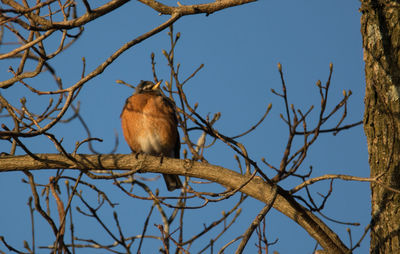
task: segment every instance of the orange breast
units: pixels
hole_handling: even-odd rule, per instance
[[[175,112],[172,106],[161,96],[157,96],[149,94],[135,94],[128,99],[122,112],[121,117],[122,128],[125,139],[133,152],[142,152],[154,155],[162,155],[170,157],[174,157],[175,149],[179,142]]]

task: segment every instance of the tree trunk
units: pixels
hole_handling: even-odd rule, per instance
[[[400,102],[399,98],[400,84],[400,2],[395,0],[362,0],[361,13],[361,30],[363,41],[366,85],[364,127],[367,138],[371,177],[381,176],[379,179],[381,183],[392,188],[400,189],[400,132]],[[372,209],[370,253],[400,253],[400,195],[383,187],[382,185],[372,184],[371,189],[372,194],[371,199]]]

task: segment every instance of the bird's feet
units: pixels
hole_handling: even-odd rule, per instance
[[[142,152],[136,152],[135,155],[135,159],[138,160],[139,159],[139,155],[144,155],[144,153]]]

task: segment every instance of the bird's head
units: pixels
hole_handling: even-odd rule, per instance
[[[160,86],[162,82],[162,80],[155,84],[153,82],[149,81],[142,81],[136,86],[135,90],[135,94],[143,93],[152,92],[160,93]]]

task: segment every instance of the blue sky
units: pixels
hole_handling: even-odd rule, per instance
[[[328,109],[341,100],[343,90],[349,90],[353,92],[348,105],[348,115],[345,124],[361,121],[364,109],[364,75],[360,29],[359,1],[353,0],[321,1],[312,0],[261,1],[225,10],[208,16],[202,15],[183,17],[174,26],[174,30],[182,34],[176,50],[175,61],[181,64],[182,80],[201,64],[206,65],[186,87],[187,96],[191,103],[199,102],[199,112],[203,114],[222,112],[222,117],[215,126],[221,132],[227,135],[234,135],[245,131],[261,117],[269,103],[273,104],[271,112],[263,124],[248,136],[238,140],[246,146],[250,155],[262,166],[261,158],[265,157],[269,162],[279,166],[287,138],[287,128],[279,117],[279,113],[284,113],[284,105],[281,99],[271,93],[270,88],[280,91],[281,85],[277,64],[282,63],[290,102],[303,111],[315,104],[315,117],[320,104],[319,94],[315,83],[319,80],[326,82],[329,72],[329,63],[333,63],[334,67]],[[102,153],[109,153],[114,145],[115,131],[119,136],[118,153],[130,153],[129,147],[123,141],[119,117],[125,99],[133,92],[129,88],[115,83],[118,78],[134,85],[143,79],[152,79],[150,53],[155,52],[159,78],[168,79],[168,67],[160,50],[170,48],[166,30],[126,52],[100,75],[86,84],[78,98],[81,102],[81,112],[95,137],[104,138],[104,143],[95,144],[95,148]],[[67,51],[51,61],[66,86],[70,86],[80,79],[82,65],[81,58],[85,56],[87,73],[94,69],[123,44],[165,21],[167,17],[161,16],[139,2],[133,0],[114,12],[87,25],[83,36]],[[335,136],[324,134],[310,150],[308,159],[303,163],[302,172],[306,172],[310,165],[314,168],[313,177],[333,173],[368,177],[369,173],[366,139],[362,127],[358,126],[351,130],[342,132]],[[358,240],[369,221],[370,211],[370,191],[367,183],[334,181],[334,191],[324,211],[327,216],[342,221],[362,223],[360,227],[351,227],[354,242]],[[27,218],[28,210],[25,205],[30,189],[19,181],[24,175],[7,173],[0,178],[0,201],[10,209],[0,209],[0,235],[9,236],[11,243],[22,245],[21,230],[26,223],[20,218]],[[284,253],[311,253],[315,243],[303,229],[276,211],[271,211],[267,217],[267,232],[270,241],[280,240],[269,249]],[[226,236],[215,243],[220,247],[246,229],[249,223],[263,206],[259,201],[247,200],[237,224]],[[79,122],[74,121],[69,124],[57,126],[54,131],[58,138],[64,137],[63,145],[71,152],[77,142],[87,137]],[[188,228],[202,227],[199,217],[218,218],[222,209],[228,210],[235,200],[219,204],[212,204],[203,210],[187,212]],[[231,150],[222,144],[218,144],[205,155],[210,163],[238,170]],[[140,218],[147,208],[138,209],[115,192],[115,198],[127,201],[120,205],[121,217],[129,220],[133,213]],[[35,153],[56,152],[51,144],[43,139],[25,139],[26,144]],[[7,98],[17,101],[21,94],[29,94],[21,85],[1,93]],[[50,77],[46,75],[29,83],[43,89],[53,88]],[[345,226],[327,222],[339,235],[345,244],[349,243]],[[314,196],[318,192],[326,193],[329,188],[328,182],[317,184],[313,190]],[[367,253],[369,243],[367,238],[355,253]],[[300,183],[296,180],[286,180],[281,185],[288,189]],[[27,97],[31,107],[42,107],[35,97]],[[149,242],[142,253],[151,253],[156,242]],[[130,221],[132,231],[142,223],[139,219]],[[42,173],[37,176],[45,184],[50,173]],[[197,253],[205,242],[192,246],[193,253]],[[3,141],[0,145],[1,151],[9,151],[9,145]],[[110,184],[100,183],[105,190],[116,191]],[[6,68],[13,62],[1,61],[1,68]],[[254,241],[249,244],[249,253],[255,252]],[[112,217],[111,209],[104,212],[104,216]],[[87,147],[82,147],[79,152],[88,153]],[[29,232],[24,232],[24,239],[29,239]],[[6,72],[1,72],[1,80],[5,79]],[[86,225],[87,221],[79,221],[78,225]],[[265,173],[273,175],[265,166]],[[55,43],[59,34],[52,37]],[[98,234],[94,228],[90,234]]]

